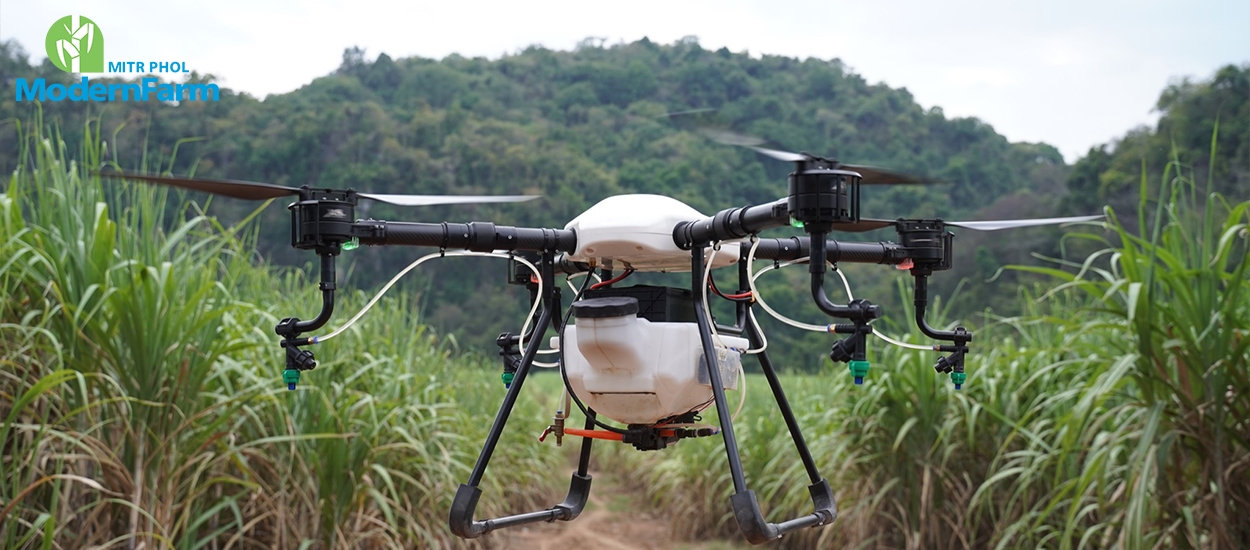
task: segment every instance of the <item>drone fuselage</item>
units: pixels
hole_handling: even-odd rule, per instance
[[[674,229],[679,223],[706,218],[703,214],[682,202],[670,197],[646,194],[632,194],[609,197],[596,204],[569,222],[564,229],[575,231],[577,236],[576,250],[568,256],[569,260],[597,266],[655,272],[690,272],[690,252],[679,248],[674,241]],[[711,254],[709,258],[713,268],[737,264],[740,255],[738,243],[726,243],[718,253]]]

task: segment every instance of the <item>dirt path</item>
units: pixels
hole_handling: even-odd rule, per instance
[[[626,490],[612,472],[591,472],[593,480],[590,500],[585,510],[574,521],[535,524],[506,530],[497,542],[502,548],[521,550],[736,550],[750,548],[744,543],[725,541],[699,542],[674,541],[667,520],[652,513],[642,495]]]

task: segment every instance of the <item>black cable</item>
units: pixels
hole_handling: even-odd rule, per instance
[[[584,414],[586,418],[591,419],[595,425],[612,432],[622,434],[627,433],[625,430],[605,424],[597,419],[597,415],[592,415],[573,390],[567,376],[565,356],[565,344],[564,335],[567,323],[573,312],[572,302],[562,321],[558,335],[559,341],[559,368],[565,388],[572,400]],[[588,273],[585,281],[574,297],[573,304],[581,299],[589,284],[592,273]],[[627,274],[633,271],[631,270],[625,273]]]

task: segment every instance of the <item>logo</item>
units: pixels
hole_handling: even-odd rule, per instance
[[[53,24],[47,33],[45,43],[48,57],[56,67],[64,71],[79,73],[83,72],[92,73],[104,72],[105,62],[104,51],[104,39],[100,28],[89,18],[79,15],[69,15],[60,19]]]
[[[101,102],[124,101],[147,101],[153,97],[160,102],[205,101],[219,101],[220,90],[216,84],[189,79],[186,83],[162,82],[160,78],[145,75],[152,73],[191,74],[186,61],[157,59],[144,61],[130,59],[107,62],[107,73],[138,73],[142,75],[133,81],[115,80],[108,82],[92,82],[88,76],[82,76],[78,82],[63,83],[56,79],[35,78],[29,81],[25,78],[15,78],[15,101],[80,101]],[[68,15],[56,21],[48,31],[45,42],[48,58],[56,67],[68,73],[105,73],[104,38],[99,26],[92,19],[79,15]]]

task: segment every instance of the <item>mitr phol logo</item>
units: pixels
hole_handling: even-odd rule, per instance
[[[48,56],[54,65],[63,71],[77,73],[97,73],[104,72],[105,59],[103,34],[97,24],[89,18],[79,15],[69,15],[60,19],[53,24],[47,33],[45,43]]]
[[[220,90],[216,84],[204,82],[192,73],[186,83],[161,82],[160,78],[146,75],[150,73],[190,73],[186,61],[146,61],[117,60],[105,63],[103,33],[96,22],[82,15],[68,15],[53,23],[46,36],[46,49],[49,60],[62,71],[80,74],[77,82],[64,83],[61,78],[15,78],[15,101],[88,101],[95,102],[118,101],[148,101],[150,97],[163,102],[200,101],[219,101]],[[92,82],[88,74],[107,73],[139,73],[135,81],[115,80],[108,82]]]

